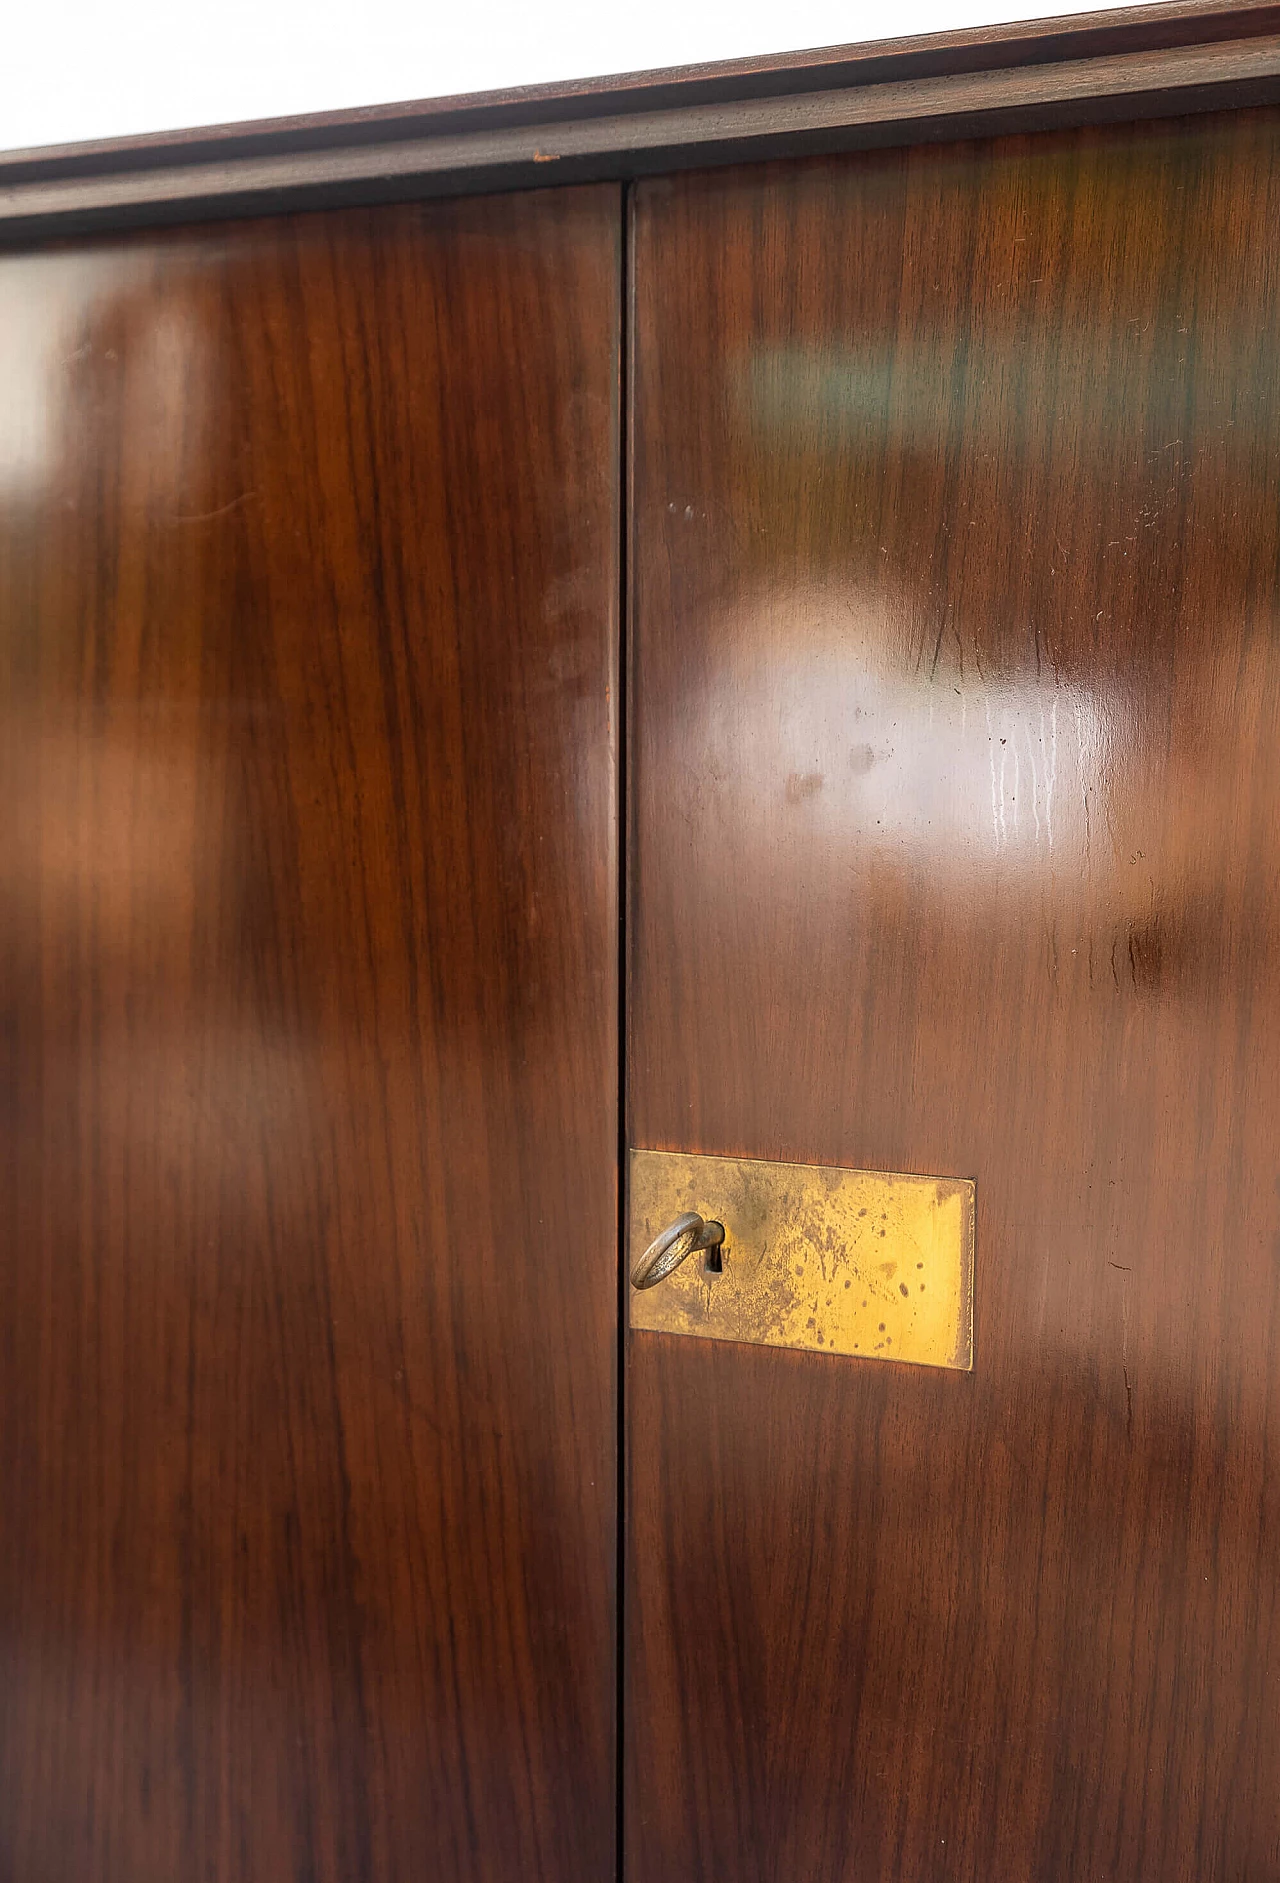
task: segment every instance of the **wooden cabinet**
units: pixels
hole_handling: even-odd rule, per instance
[[[1280,523],[1280,39],[1269,11],[1154,6],[1101,24],[1024,28],[757,68],[1,162],[0,171],[0,666],[0,1877],[19,1883],[943,1883],[1254,1883],[1280,1874],[1280,1179]],[[973,1372],[628,1331],[619,1173],[631,1146],[917,1173],[975,1184]],[[326,206],[161,229],[159,218],[289,202]],[[443,183],[489,194],[393,203]]]

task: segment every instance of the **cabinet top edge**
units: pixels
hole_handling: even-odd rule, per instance
[[[1156,116],[1280,101],[1280,4],[1241,5],[1232,0],[1155,0],[1152,4],[853,45],[479,94],[0,153],[0,240],[9,243],[86,230],[574,182],[619,179],[706,164]]]

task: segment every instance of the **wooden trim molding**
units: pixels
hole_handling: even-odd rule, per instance
[[[639,175],[695,165],[1218,109],[1280,100],[1280,4],[1241,6],[1226,0],[1168,0],[1121,10],[674,71],[0,155],[0,240],[17,241],[90,229]]]

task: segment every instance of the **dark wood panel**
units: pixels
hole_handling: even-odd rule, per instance
[[[0,1872],[21,1880],[575,1879],[612,1874],[614,1830],[616,947],[614,726],[619,198],[607,188],[421,209],[284,220],[16,257],[0,264],[4,866],[4,1258],[0,1266]]]
[[[636,74],[10,153],[0,158],[0,238],[28,242],[34,235],[316,206],[395,201],[428,195],[655,174],[688,165],[836,149],[846,150],[1274,102],[1280,99],[1280,6],[1220,0],[1159,0],[1152,4]]]
[[[1164,1883],[1280,1876],[1280,764],[1280,362],[1279,119],[1238,116],[718,173],[640,185],[635,210],[633,913],[630,1100],[635,1144],[973,1177],[977,1181],[976,1364],[972,1375],[634,1335],[629,1356],[628,1821],[630,1883],[694,1877]]]

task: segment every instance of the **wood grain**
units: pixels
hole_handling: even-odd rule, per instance
[[[654,180],[635,194],[633,847],[630,1101],[635,1145],[972,1177],[978,1186],[973,1375],[636,1335],[629,1342],[628,1883],[684,1878],[1203,1883],[1280,1875],[1280,767],[1280,595],[1279,118],[1261,113]]]
[[[0,1287],[0,1873],[13,1879],[173,1883],[173,1879],[574,1879],[612,1874],[614,1838],[616,942],[614,725],[619,203],[611,189],[268,222],[11,257],[0,264],[5,423],[0,448],[4,1091]]]

